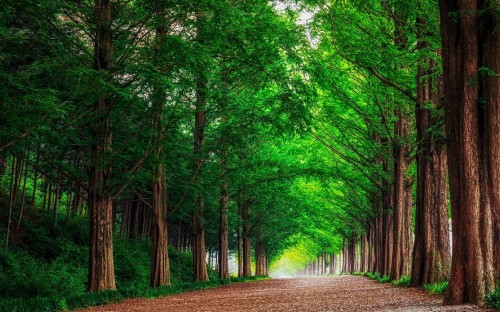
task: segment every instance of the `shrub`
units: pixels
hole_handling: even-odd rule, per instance
[[[398,280],[394,280],[390,283],[394,286],[403,287],[409,287],[411,283],[411,277],[406,275],[404,276],[403,276]]]
[[[500,287],[496,287],[495,291],[488,293],[486,297],[486,301],[487,305],[488,305],[495,309],[500,310]]]
[[[390,277],[387,275],[383,275],[385,276],[382,276],[378,278],[377,279],[378,282],[381,283],[386,283],[390,282]]]
[[[428,292],[436,294],[444,294],[444,293],[448,287],[448,281],[443,281],[438,283],[432,284],[425,284],[423,288]]]

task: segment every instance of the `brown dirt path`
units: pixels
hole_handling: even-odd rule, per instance
[[[381,284],[363,277],[348,276],[301,278],[287,279],[274,279],[257,282],[245,283],[239,283],[201,291],[197,291],[154,299],[131,299],[105,306],[79,310],[81,312],[131,312],[135,311],[194,312],[211,311],[215,312],[256,311],[298,311],[303,312],[334,311],[401,311],[494,311],[487,309],[470,306],[441,306],[441,296],[427,294],[423,290],[394,287],[389,284]]]

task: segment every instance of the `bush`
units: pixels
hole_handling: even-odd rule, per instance
[[[390,277],[387,275],[385,275],[380,277],[376,280],[380,283],[386,283],[390,282]]]
[[[444,294],[448,287],[448,281],[443,281],[438,283],[432,284],[427,284],[423,286],[424,290],[425,290],[428,292],[436,294]]]
[[[390,282],[390,278],[388,275],[380,276],[382,275],[378,272],[373,273],[371,272],[365,272],[363,275],[375,280],[380,283],[385,283]]]
[[[500,310],[500,287],[496,287],[495,291],[488,293],[486,297],[486,304],[495,309]]]
[[[390,283],[394,286],[403,287],[409,287],[411,283],[411,277],[406,275],[404,276],[403,276],[398,280],[394,280]]]
[[[54,228],[52,214],[36,210],[35,214],[26,217],[20,232],[16,233],[16,238],[7,251],[0,247],[0,312],[34,312],[59,311],[105,304],[132,297],[144,297],[148,298],[210,288],[229,283],[230,280],[219,281],[217,277],[217,272],[209,268],[208,273],[210,278],[209,282],[192,282],[193,273],[192,254],[169,248],[169,255],[172,287],[149,288],[150,255],[150,240],[138,240],[134,242],[124,241],[118,238],[114,239],[115,270],[117,291],[110,291],[90,293],[86,292],[86,287],[88,264],[88,228],[86,219],[78,217],[67,222],[64,215],[58,221],[58,226]],[[235,281],[263,280],[263,277],[237,278]]]

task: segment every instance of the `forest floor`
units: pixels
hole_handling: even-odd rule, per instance
[[[159,311],[188,312],[215,311],[219,312],[232,311],[315,311],[410,311],[494,311],[469,305],[457,306],[442,306],[442,296],[428,294],[422,290],[411,288],[394,287],[390,284],[380,284],[365,277],[349,276],[298,278],[288,279],[272,279],[258,282],[236,283],[226,286],[200,291],[196,291],[165,297],[153,299],[130,299],[110,305],[79,310],[81,312],[105,312]]]

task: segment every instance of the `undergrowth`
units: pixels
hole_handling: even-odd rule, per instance
[[[487,305],[495,309],[500,310],[500,287],[496,287],[495,291],[488,293],[486,297],[486,301]]]
[[[398,280],[395,280],[391,281],[391,283],[393,286],[402,287],[410,287],[411,281],[411,276],[405,275]]]
[[[438,283],[432,284],[425,284],[423,287],[425,291],[436,294],[444,294],[448,287],[448,281],[443,281]]]
[[[117,290],[91,293],[86,291],[88,260],[88,233],[87,220],[83,218],[76,218],[67,222],[62,218],[58,221],[58,225],[54,227],[53,218],[49,213],[36,211],[22,224],[21,231],[13,234],[10,246],[7,252],[1,247],[0,252],[0,312],[35,312],[62,311],[105,304],[119,301],[125,298],[139,297],[149,298],[180,293],[186,291],[206,289],[229,283],[263,279],[263,277],[239,278],[228,280],[218,280],[216,271],[209,269],[209,282],[192,282],[192,257],[190,253],[180,252],[172,248],[169,249],[171,276],[171,287],[161,287],[153,289],[149,287],[150,245],[149,241],[140,239],[134,242],[125,241],[118,238],[114,238],[114,259]],[[0,230],[0,241],[5,240]]]
[[[387,275],[383,275],[383,276],[378,272],[373,273],[371,272],[365,272],[363,275],[375,280],[380,283],[386,283],[390,282],[390,277]]]

